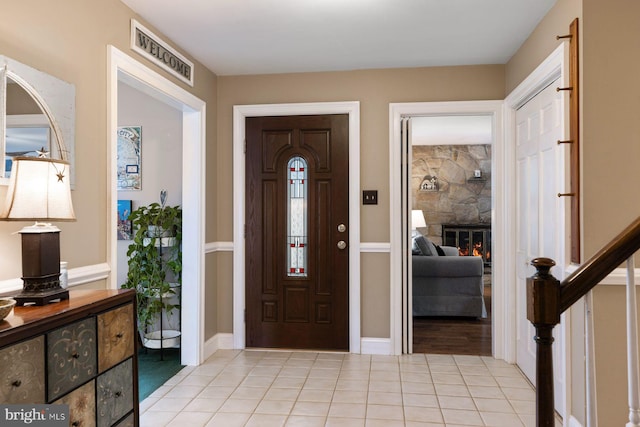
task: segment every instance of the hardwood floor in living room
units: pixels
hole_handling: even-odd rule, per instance
[[[491,319],[491,272],[485,274],[484,287],[484,296],[487,312],[487,317],[483,319],[452,317],[413,317],[413,353],[442,354],[471,355],[492,356]]]

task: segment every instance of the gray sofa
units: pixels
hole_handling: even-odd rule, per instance
[[[414,240],[414,247],[412,259],[413,294],[413,316],[458,316],[484,318],[487,314],[484,299],[484,288],[483,279],[484,267],[482,258],[474,256],[459,256],[457,248],[444,246],[439,248],[423,236],[417,236]]]

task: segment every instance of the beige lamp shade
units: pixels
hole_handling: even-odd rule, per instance
[[[0,213],[0,220],[11,221],[24,221],[28,220],[39,221],[49,220],[58,221],[72,221],[76,219],[72,203],[70,188],[70,164],[64,160],[30,157],[14,157],[6,201]]]
[[[426,227],[426,223],[424,215],[422,210],[412,210],[411,223],[413,231],[414,230],[418,228],[421,228]]]

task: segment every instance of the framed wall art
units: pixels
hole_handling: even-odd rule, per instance
[[[141,190],[141,136],[142,130],[141,126],[124,126],[118,128],[117,149],[117,190]]]

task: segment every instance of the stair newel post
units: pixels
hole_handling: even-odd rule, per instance
[[[550,270],[556,263],[550,258],[535,258],[530,262],[537,270],[535,275],[527,279],[527,317],[536,329],[534,340],[536,344],[536,426],[541,427],[553,427],[555,422],[552,346],[554,340],[552,335],[553,329],[560,321],[560,282],[550,274]]]

